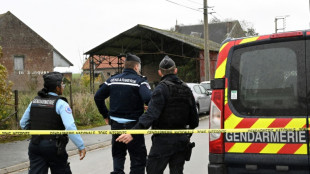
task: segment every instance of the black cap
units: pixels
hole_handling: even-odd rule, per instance
[[[60,85],[63,79],[63,75],[61,73],[57,72],[51,72],[43,75],[44,83],[44,87],[48,89],[53,90],[58,86]]]
[[[164,69],[168,69],[176,65],[175,64],[175,63],[170,57],[166,55],[162,60],[159,65],[160,68]]]
[[[126,61],[135,61],[141,63],[141,61],[139,57],[135,55],[128,53],[126,56]]]

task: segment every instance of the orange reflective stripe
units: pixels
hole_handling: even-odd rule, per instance
[[[215,78],[224,78],[225,76],[226,66],[228,54],[230,50],[231,47],[234,46],[234,41],[230,41],[232,42],[228,42],[222,45],[220,49],[218,57],[217,64],[215,72]]]
[[[242,39],[242,41],[238,44],[242,44],[251,42],[255,41],[260,37],[249,37],[251,38]]]
[[[246,151],[246,149],[252,144],[250,143],[235,143],[229,150],[228,152],[239,153],[244,153],[242,152]]]
[[[225,71],[226,69],[227,57],[222,63],[216,70],[215,74],[215,78],[221,78],[225,77]]]
[[[303,155],[307,154],[307,144],[295,144],[275,143],[233,143],[229,142],[231,143],[226,143],[225,148],[225,152],[232,153],[251,153],[270,154],[299,154]]]

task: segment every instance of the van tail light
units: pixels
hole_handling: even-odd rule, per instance
[[[301,31],[297,31],[295,32],[291,32],[279,33],[273,34],[269,37],[272,39],[283,38],[294,37],[303,36],[303,32]]]
[[[222,129],[223,127],[223,118],[224,114],[223,110],[224,102],[224,89],[216,89],[218,90],[213,90],[211,100],[210,116],[209,121],[209,128],[212,129]],[[210,133],[209,136],[209,149],[210,153],[223,153],[224,151],[224,146],[223,133]]]

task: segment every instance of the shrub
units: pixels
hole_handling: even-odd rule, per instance
[[[14,101],[12,101],[12,95],[13,97],[12,91],[11,93],[13,83],[7,79],[8,74],[6,68],[2,65],[0,63],[0,129],[6,129],[8,128],[10,124],[14,124],[10,118],[14,112],[14,106],[12,106],[14,103]],[[0,46],[0,60],[2,57],[2,49]]]
[[[98,110],[94,101],[94,95],[90,93],[89,81],[89,75],[84,75],[80,77],[79,77],[75,75],[75,78],[73,78],[71,83],[72,87],[73,109],[73,115],[75,119],[77,125],[81,126],[98,125],[104,125],[104,121],[101,115]],[[63,96],[67,97],[68,101],[70,94],[69,85],[66,85],[69,87],[66,87]],[[95,89],[98,89],[99,84],[95,82]]]
[[[84,126],[94,124],[102,123],[103,126],[104,122],[102,116],[99,112],[94,101],[93,95],[89,93],[76,93],[73,98],[73,104],[74,102],[73,111],[75,120],[77,125]]]

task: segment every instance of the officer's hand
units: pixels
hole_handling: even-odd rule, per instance
[[[85,148],[81,150],[79,150],[80,160],[83,160],[84,156],[85,158],[86,153],[86,149]]]
[[[128,144],[131,140],[132,142],[133,138],[131,134],[123,134],[119,136],[116,140],[116,141],[126,143],[124,144]]]
[[[105,118],[104,120],[105,120],[106,125],[109,125],[109,118]]]
[[[145,105],[144,108],[144,109],[146,112],[148,108],[149,107]]]

